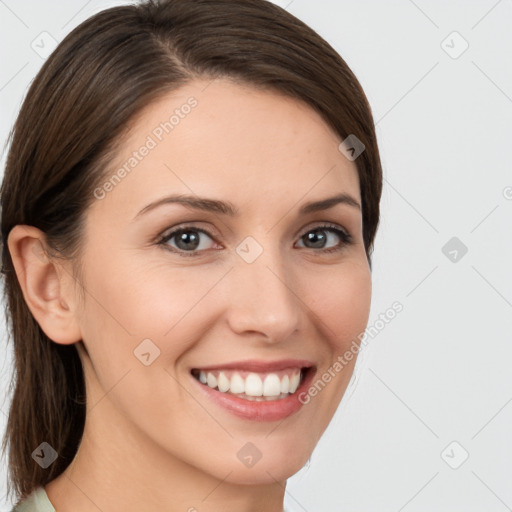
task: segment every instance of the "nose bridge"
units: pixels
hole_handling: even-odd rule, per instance
[[[278,243],[271,244],[269,235],[262,244],[252,237],[248,237],[236,248],[235,267],[232,274],[234,281],[232,288],[233,294],[229,307],[229,318],[232,329],[239,333],[246,331],[256,331],[267,336],[270,341],[278,341],[286,337],[294,331],[298,326],[301,304],[294,286],[293,270],[285,255],[281,251]]]

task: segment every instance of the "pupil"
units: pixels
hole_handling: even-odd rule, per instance
[[[325,236],[321,230],[317,231],[314,231],[306,235],[308,241],[313,243],[314,247],[322,247],[325,242]],[[321,233],[320,235],[318,234]]]
[[[178,248],[180,243],[182,243],[186,246],[179,248],[184,249],[196,249],[199,244],[199,238],[196,233],[188,231],[182,233],[178,237],[177,242]],[[192,235],[189,234],[192,233]]]

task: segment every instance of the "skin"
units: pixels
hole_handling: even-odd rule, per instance
[[[148,106],[133,124],[107,177],[111,176],[169,114],[193,95],[199,103],[104,199],[95,200],[86,213],[85,243],[81,261],[84,272],[80,283],[73,278],[70,262],[44,257],[44,234],[32,226],[15,226],[7,240],[26,302],[45,333],[58,344],[77,343],[85,374],[88,400],[85,432],[77,455],[65,472],[44,488],[57,511],[182,511],[219,512],[282,511],[286,480],[303,467],[333,416],[352,375],[355,358],[300,411],[280,422],[255,422],[237,417],[203,397],[192,380],[190,368],[250,359],[277,360],[285,358],[309,359],[317,365],[319,378],[367,326],[371,297],[371,275],[363,243],[361,209],[345,204],[299,218],[298,209],[303,203],[345,192],[362,204],[356,166],[337,149],[341,140],[311,107],[287,97],[220,79],[210,83],[197,80]],[[240,211],[237,217],[192,210],[177,204],[163,205],[131,221],[148,203],[173,193],[193,194],[232,202]],[[157,244],[159,235],[189,222],[210,232],[212,238],[202,233],[198,257],[181,256]],[[324,230],[326,248],[342,245],[340,251],[325,253],[301,238],[326,221],[348,230],[354,241],[346,246],[336,233]],[[237,254],[236,247],[248,236],[252,236],[264,250],[251,265]],[[152,364],[145,367],[132,351],[147,337],[161,350]],[[255,444],[263,456],[252,468],[245,467],[235,455],[248,442]],[[176,237],[166,243],[179,251]],[[85,290],[82,302],[79,287]]]

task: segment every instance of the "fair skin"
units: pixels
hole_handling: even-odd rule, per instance
[[[252,359],[271,361],[293,358],[314,362],[317,377],[323,374],[367,326],[371,297],[371,275],[363,244],[361,209],[345,203],[300,216],[300,206],[345,192],[361,204],[357,169],[337,148],[341,140],[311,108],[295,100],[218,79],[212,83],[195,81],[148,106],[126,136],[108,179],[171,113],[193,95],[199,104],[102,199],[95,200],[87,212],[81,286],[85,289],[83,304],[68,262],[45,258],[40,249],[45,240],[42,232],[31,226],[15,226],[7,240],[26,302],[43,330],[55,343],[70,344],[83,340],[87,352],[77,343],[84,369],[88,399],[85,430],[77,455],[63,474],[44,487],[58,512],[118,511],[282,512],[286,480],[304,465],[335,412],[352,375],[355,358],[303,407],[280,421],[260,421],[239,417],[206,397],[190,369]],[[178,204],[166,204],[134,218],[149,203],[177,192],[231,202],[240,212],[235,216],[190,209]],[[188,232],[202,238],[196,257],[186,257],[164,248],[193,252],[175,238],[158,246],[158,237],[186,224],[210,233]],[[346,245],[337,233],[324,229],[325,245],[308,243],[304,235],[327,222],[349,232],[354,241]],[[161,353],[148,367],[133,354],[138,345],[148,337]],[[235,249],[250,235],[264,251],[250,264]],[[262,455],[252,468],[242,464],[236,453],[250,441]],[[337,247],[341,250],[323,254],[322,249]]]

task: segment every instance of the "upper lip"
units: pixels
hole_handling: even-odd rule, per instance
[[[308,360],[298,359],[283,359],[275,361],[253,360],[246,360],[207,366],[195,367],[194,370],[199,370],[208,371],[228,369],[249,371],[256,372],[267,372],[283,370],[289,368],[297,368],[310,367],[314,366],[314,363]]]

